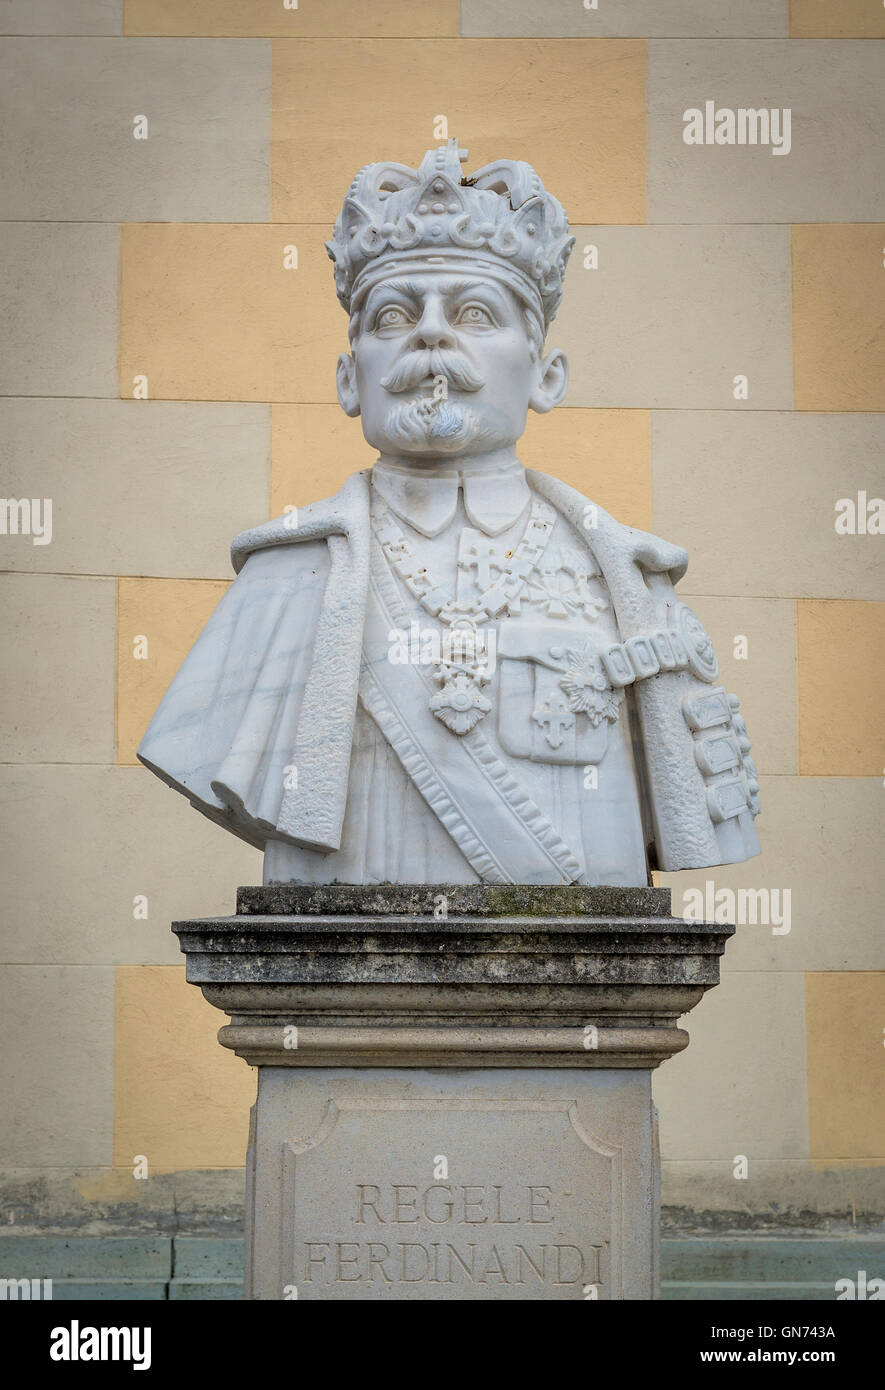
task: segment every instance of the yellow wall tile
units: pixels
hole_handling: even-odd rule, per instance
[[[581,41],[453,39],[408,42],[362,40],[278,42],[273,43],[271,135],[272,217],[282,221],[332,223],[354,174],[369,161],[386,160],[416,165],[426,150],[439,142],[433,133],[436,116],[446,115],[449,133],[469,149],[468,171],[502,157],[530,161],[575,223],[636,223],[645,221],[646,139],[646,48],[644,39],[587,39]]]
[[[885,37],[885,10],[879,0],[790,0],[789,11],[789,30],[791,37],[808,38],[868,38]]]
[[[810,224],[791,227],[792,273],[792,326],[796,409],[814,411],[885,411],[885,336],[881,333],[885,314],[885,272],[882,267],[885,224]]]
[[[347,318],[337,301],[331,267],[323,243],[329,231],[319,227],[247,224],[128,224],[121,229],[120,341],[120,396],[132,397],[135,374],[147,375],[150,399],[273,401],[334,401],[336,358],[347,346]],[[285,247],[297,246],[298,269],[284,269]]]
[[[824,1167],[827,1160],[847,1160],[860,1165],[885,1164],[885,1049],[883,1045],[883,1021],[885,1017],[885,972],[845,972],[812,973],[806,974],[806,1017],[810,1150],[815,1166]]]
[[[806,776],[881,776],[885,765],[885,704],[882,693],[885,688],[885,603],[841,600],[798,600],[797,605],[797,642],[799,773]]]
[[[339,37],[343,35],[387,36],[454,36],[458,35],[458,0],[352,0],[300,0],[297,9],[284,9],[283,0],[205,0],[124,0],[123,34],[133,36],[163,35],[178,36],[284,37]]]
[[[117,763],[136,764],[136,749],[166,689],[228,587],[225,581],[135,578],[120,578],[117,590],[116,717]],[[148,637],[148,656],[142,660],[134,657],[134,639],[140,636]]]
[[[280,516],[287,505],[303,505],[335,494],[352,473],[373,464],[378,454],[364,440],[358,418],[348,418],[337,404],[276,404],[271,410],[271,485],[270,516]]]
[[[602,410],[559,408],[546,415],[529,414],[526,431],[517,449],[524,466],[547,472],[577,488],[625,523],[647,530],[651,523],[649,413],[641,410]],[[337,405],[278,405],[272,408],[272,449],[271,516],[281,515],[286,505],[301,505],[335,493],[351,473],[374,464],[376,454],[362,437],[358,419],[348,419]]]
[[[184,966],[121,966],[116,969],[114,1167],[131,1166],[135,1155],[145,1155],[152,1174],[187,1169],[239,1167],[244,1164],[248,1133],[248,1113],[256,1092],[256,1072],[217,1042],[217,1031],[228,1019],[205,1001],[199,988],[186,982]]]
[[[518,447],[521,460],[528,467],[551,474],[574,487],[611,513],[620,521],[640,529],[648,529],[651,525],[650,413],[644,410],[572,408],[563,406],[543,416],[529,412],[526,432]]]

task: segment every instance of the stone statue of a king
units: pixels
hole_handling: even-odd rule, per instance
[[[546,413],[565,398],[569,369],[562,351],[544,351],[573,243],[563,209],[527,163],[506,158],[465,177],[456,140],[427,152],[418,170],[396,163],[371,163],[354,178],[328,244],[339,300],[349,316],[350,353],[338,359],[338,398],[379,456],[373,467],[351,476],[338,494],[239,535],[232,545],[235,580],[166,693],[139,749],[140,760],[217,823],[265,851],[265,883],[647,884],[650,869],[674,870],[740,861],[757,854],[758,782],[737,700],[717,683],[717,663],[708,634],[673,589],[688,565],[684,549],[621,523],[555,476],[526,470],[516,456],[528,409]]]

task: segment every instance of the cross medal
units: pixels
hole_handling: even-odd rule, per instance
[[[481,690],[491,679],[487,666],[488,651],[482,626],[498,616],[517,597],[542,556],[553,530],[557,513],[541,498],[533,498],[525,532],[498,578],[475,600],[459,601],[446,592],[420,562],[389,511],[383,507],[373,519],[373,526],[386,557],[409,590],[428,612],[444,625],[440,659],[435,662],[435,680],[442,688],[430,698],[430,709],[451,731],[460,736],[468,734],[491,709],[491,703]],[[491,577],[487,566],[478,566],[478,578],[488,581]]]

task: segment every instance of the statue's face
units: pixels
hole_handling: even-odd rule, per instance
[[[567,383],[567,365],[561,352],[541,360],[521,300],[506,286],[478,274],[428,271],[409,272],[373,286],[361,307],[352,342],[352,358],[342,357],[339,366],[339,400],[349,414],[361,413],[365,439],[382,454],[413,458],[454,457],[485,453],[514,445],[524,431],[528,407],[545,411],[562,399]]]

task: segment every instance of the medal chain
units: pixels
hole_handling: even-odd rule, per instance
[[[508,604],[516,599],[543,555],[554,528],[557,513],[544,499],[534,497],[524,533],[497,580],[475,600],[459,601],[434,579],[427,566],[422,564],[387,508],[382,507],[372,515],[373,528],[386,557],[411,593],[417,598],[426,611],[446,625],[467,619],[476,627],[499,615]]]

